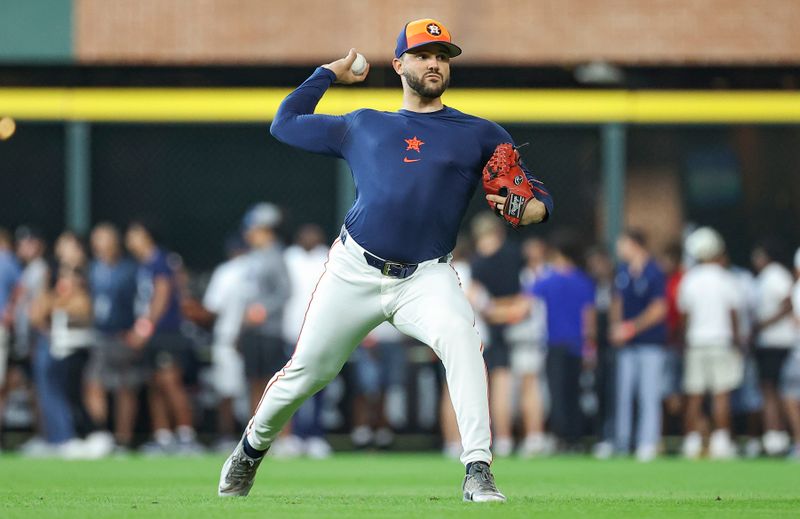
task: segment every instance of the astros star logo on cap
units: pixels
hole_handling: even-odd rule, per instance
[[[434,36],[438,36],[441,34],[441,30],[439,26],[435,23],[431,23],[427,25],[426,29],[428,33]]]

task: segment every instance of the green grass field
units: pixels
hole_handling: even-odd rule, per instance
[[[0,518],[31,517],[132,517],[152,519],[164,517],[260,517],[322,518],[399,517],[539,517],[544,518],[603,517],[696,517],[755,518],[800,517],[800,464],[776,460],[722,462],[665,460],[643,465],[630,460],[597,461],[579,456],[530,461],[513,459],[496,461],[493,467],[499,485],[509,498],[506,504],[474,504],[461,502],[460,486],[463,470],[458,463],[432,455],[374,454],[341,454],[329,460],[265,461],[249,498],[216,498],[218,472],[224,456],[150,459],[139,458],[113,459],[96,462],[72,462],[25,459],[7,455],[0,458]]]

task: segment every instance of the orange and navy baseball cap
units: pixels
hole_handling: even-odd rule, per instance
[[[407,23],[398,36],[395,54],[396,58],[400,58],[402,54],[412,49],[433,43],[438,43],[445,47],[452,58],[461,54],[462,50],[451,42],[451,37],[450,33],[444,25],[433,19],[420,19]]]

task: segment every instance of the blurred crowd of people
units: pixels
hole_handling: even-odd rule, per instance
[[[596,437],[592,453],[599,458],[633,454],[639,461],[649,461],[670,450],[664,441],[665,433],[683,436],[677,452],[690,459],[706,456],[717,459],[758,455],[800,457],[800,283],[780,261],[779,245],[766,240],[752,249],[752,271],[731,264],[721,234],[704,226],[658,254],[650,250],[645,233],[634,228],[624,231],[615,245],[616,264],[604,248],[583,248],[579,234],[570,230],[555,230],[548,239],[530,238],[519,245],[507,238],[505,227],[491,215],[480,215],[471,223],[475,252],[469,264],[467,291],[482,329],[490,381],[494,452],[501,457],[513,454],[515,445],[520,456],[533,456],[585,450],[584,437]],[[514,435],[514,405],[521,405],[521,434]],[[447,444],[452,452],[459,450],[455,433]],[[800,277],[800,250],[793,265]]]
[[[619,238],[613,255],[602,247],[586,247],[577,231],[557,229],[548,236],[515,240],[500,219],[486,212],[475,217],[453,253],[452,264],[474,309],[488,369],[494,455],[531,457],[587,450],[587,438],[595,439],[591,452],[599,458],[631,454],[645,462],[673,449],[687,458],[800,455],[800,287],[770,241],[752,249],[752,270],[730,265],[723,238],[711,228],[701,228],[659,254],[650,250],[645,233],[629,228]],[[229,452],[272,376],[283,368],[302,329],[305,312],[327,258],[327,240],[319,225],[303,225],[288,248],[280,240],[281,212],[275,205],[261,202],[246,212],[240,229],[224,244],[227,256],[197,293],[179,255],[164,249],[152,224],[135,220],[122,230],[103,222],[92,230],[87,243],[73,232],[62,232],[50,250],[44,236],[32,226],[21,226],[13,235],[0,228],[0,429],[10,397],[24,392],[33,414],[33,435],[19,450],[31,456],[55,455],[70,459],[98,458],[135,449],[146,454],[194,454],[210,448]],[[350,441],[355,448],[388,448],[395,442],[399,408],[410,409],[408,398],[429,399],[434,391],[410,391],[411,341],[386,323],[371,331],[351,359]],[[304,404],[270,451],[275,455],[323,458],[332,454],[323,417],[331,393],[344,391],[336,382]],[[215,409],[214,440],[199,442],[198,381],[187,377],[202,342],[207,346],[208,381]],[[457,458],[462,446],[440,366],[438,413],[444,454]],[[136,437],[141,411],[147,416],[148,439]],[[664,436],[682,436],[677,449],[665,444]],[[422,361],[438,366],[434,355],[428,351]],[[800,251],[793,265],[800,277]]]

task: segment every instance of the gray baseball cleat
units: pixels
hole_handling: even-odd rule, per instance
[[[506,502],[506,497],[498,490],[488,464],[484,462],[475,462],[471,464],[468,474],[465,477],[462,487],[464,501],[481,502]]]
[[[252,458],[245,453],[243,449],[243,442],[240,441],[232,453],[227,459],[222,467],[218,489],[218,495],[222,497],[241,496],[247,496],[254,482],[255,475],[263,457],[256,459]]]

